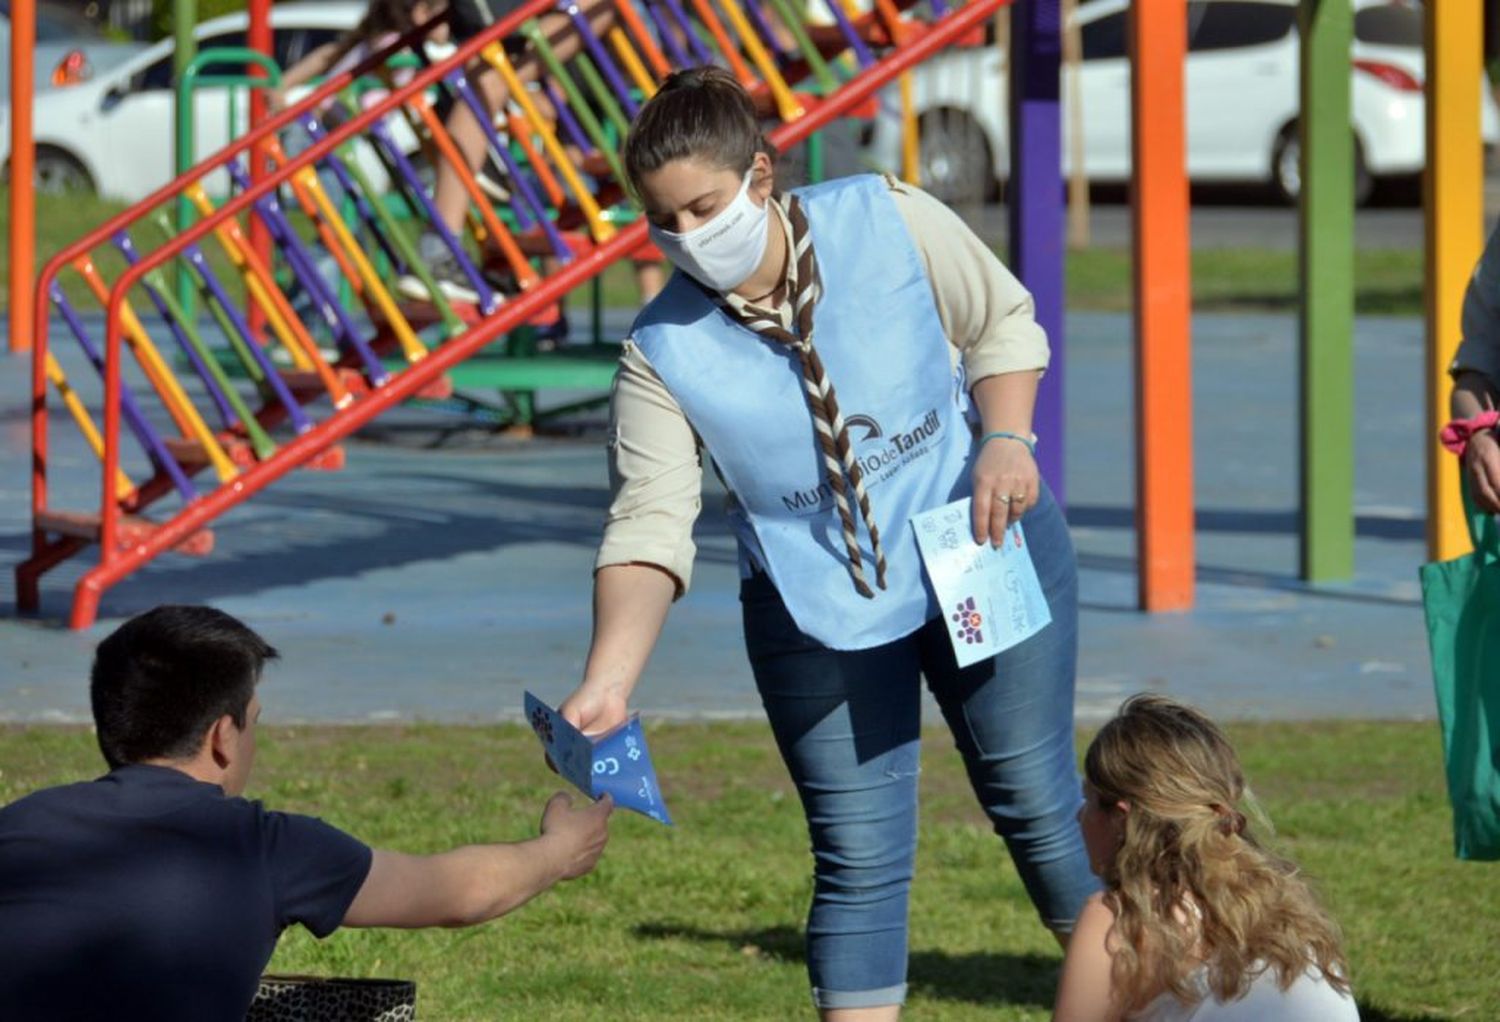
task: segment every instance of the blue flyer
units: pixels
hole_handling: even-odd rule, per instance
[[[617,806],[635,811],[669,826],[671,821],[658,787],[655,773],[638,715],[634,715],[624,724],[610,732],[592,739],[578,730],[553,709],[529,692],[525,692],[524,703],[527,720],[561,775],[590,797],[597,799],[608,793]]]

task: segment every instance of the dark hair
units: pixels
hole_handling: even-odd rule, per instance
[[[778,153],[761,132],[752,99],[729,71],[715,66],[699,66],[670,74],[656,94],[641,108],[626,137],[623,151],[625,168],[631,188],[638,193],[641,177],[679,159],[694,158],[743,175],[749,169],[757,152],[766,152],[774,161]]]
[[[360,28],[368,39],[387,33],[405,34],[415,27],[416,21],[412,11],[416,4],[416,0],[372,0],[360,24]]]
[[[156,758],[183,759],[195,755],[209,726],[226,714],[241,728],[264,662],[277,657],[277,651],[241,621],[209,606],[166,606],[155,608],[128,621],[98,645],[91,672],[91,702],[100,750],[111,768]]]

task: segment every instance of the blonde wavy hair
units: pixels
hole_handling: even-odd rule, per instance
[[[1103,876],[1105,899],[1115,916],[1111,945],[1113,985],[1127,1010],[1139,1010],[1164,989],[1188,1005],[1200,999],[1191,978],[1200,967],[1206,967],[1208,986],[1215,998],[1226,1003],[1243,995],[1257,971],[1269,967],[1284,990],[1314,965],[1333,988],[1348,993],[1347,968],[1338,928],[1320,905],[1295,864],[1262,848],[1240,808],[1242,801],[1264,822],[1249,794],[1237,755],[1224,733],[1200,711],[1160,695],[1132,696],[1094,738],[1085,756],[1085,775],[1103,812],[1126,802],[1122,843]]]

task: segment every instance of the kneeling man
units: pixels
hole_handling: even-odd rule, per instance
[[[91,699],[99,746],[111,772],[96,780],[38,791],[0,810],[0,1013],[7,1019],[137,1018],[194,1020],[243,1018],[282,929],[299,922],[320,939],[341,926],[469,926],[503,915],[555,884],[590,872],[607,842],[608,799],[576,810],[561,792],[544,807],[539,837],[515,843],[469,846],[421,857],[375,849],[314,817],[271,811],[242,798],[254,758],[260,672],[276,651],[238,619],[204,606],[163,606],[131,620],[98,645],[91,678]]]

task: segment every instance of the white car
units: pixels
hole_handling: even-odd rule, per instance
[[[127,62],[74,87],[38,94],[33,108],[38,183],[53,190],[88,189],[118,200],[135,201],[148,195],[174,178],[174,138],[173,41],[162,40]],[[276,4],[271,9],[274,57],[283,69],[356,25],[367,8],[363,2]],[[221,149],[231,141],[229,88],[207,87],[195,91],[196,161]],[[242,12],[205,21],[195,32],[198,48],[245,46],[248,17]],[[247,89],[236,87],[234,137],[248,130]],[[378,187],[387,181],[373,154],[364,149],[360,159]],[[220,171],[205,182],[211,193],[222,194],[227,188],[227,177]],[[0,138],[0,163],[9,161],[9,133]],[[204,72],[243,73],[243,65],[227,65]]]
[[[1190,0],[1185,85],[1187,169],[1191,180],[1205,182],[1264,182],[1290,201],[1298,194],[1299,44],[1295,0]],[[1355,10],[1351,101],[1356,150],[1356,199],[1368,199],[1376,178],[1419,174],[1425,164],[1422,27],[1422,8],[1404,0],[1352,0]],[[998,47],[951,49],[914,70],[915,103],[920,122],[921,183],[946,201],[973,201],[987,197],[996,182],[1008,175],[1005,64]],[[1083,46],[1077,94],[1064,70],[1063,170],[1070,171],[1069,104],[1080,100],[1084,165],[1091,181],[1126,181],[1131,173],[1129,63],[1127,52],[1128,0],[1093,0],[1076,14]],[[901,131],[895,92],[886,93],[881,114],[867,129],[867,156],[879,166],[899,166]],[[1482,136],[1486,146],[1500,141],[1500,112],[1486,83],[1482,82]]]
[[[34,10],[35,24],[32,60],[34,69],[33,89],[37,92],[56,87],[66,87],[86,81],[94,75],[106,71],[147,48],[145,43],[115,41],[76,11],[53,3],[37,3]],[[0,102],[8,102],[10,86],[10,58],[12,46],[10,30],[11,0],[0,0]]]

